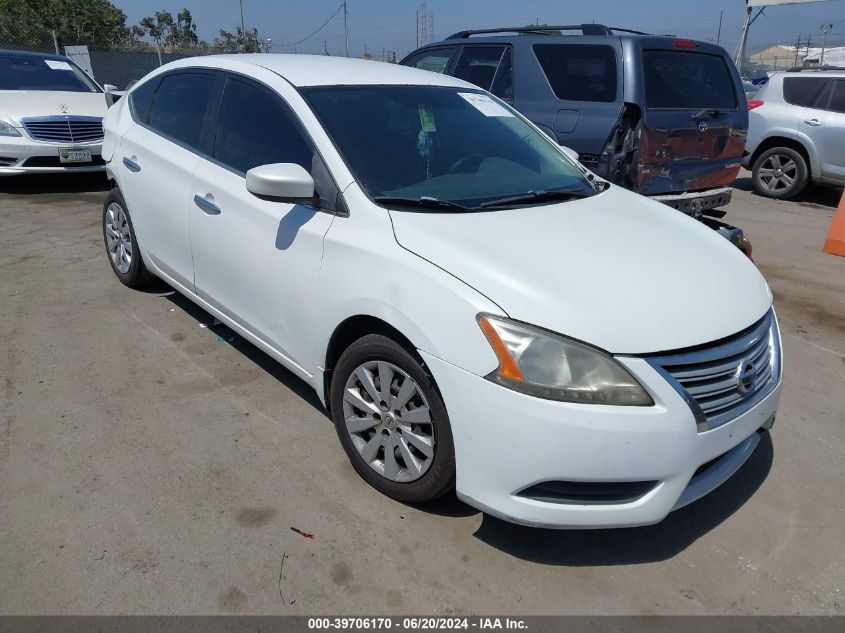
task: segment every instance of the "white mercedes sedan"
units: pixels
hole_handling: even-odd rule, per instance
[[[32,173],[104,171],[104,163],[101,157],[102,121],[107,109],[106,97],[100,87],[69,59],[54,55],[16,51],[0,50],[0,176]]]
[[[770,289],[751,260],[697,220],[599,179],[578,167],[557,145],[511,107],[475,86],[444,75],[394,65],[329,57],[262,54],[192,58],[165,65],[142,80],[106,116],[103,155],[114,186],[103,207],[103,233],[108,260],[118,279],[131,288],[158,276],[310,384],[330,411],[341,444],[357,472],[376,489],[401,502],[427,502],[453,489],[464,502],[510,522],[557,528],[649,525],[717,488],[741,467],[774,421],[781,389],[781,347]]]

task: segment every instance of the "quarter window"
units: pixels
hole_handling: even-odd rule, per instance
[[[614,48],[606,45],[568,44],[536,44],[532,48],[556,96],[562,100],[611,103],[616,100],[617,77],[617,60]]]
[[[840,113],[845,113],[845,79],[837,79],[832,98],[829,107],[830,110]]]
[[[833,80],[829,78],[819,77],[785,77],[783,83],[784,100],[789,104],[820,109],[824,109],[828,100],[829,94],[829,88]]]
[[[224,164],[243,173],[256,166],[274,163],[297,163],[311,173],[313,153],[287,108],[268,91],[250,83],[231,78],[227,83],[221,106],[214,148],[214,157]]]
[[[158,84],[158,79],[155,78],[142,84],[132,91],[129,96],[130,105],[134,116],[137,120],[146,123],[148,119],[149,109],[152,97]]]
[[[199,148],[202,130],[216,79],[214,75],[195,73],[178,73],[164,77],[154,97],[149,118],[149,125],[156,130],[193,148]]]

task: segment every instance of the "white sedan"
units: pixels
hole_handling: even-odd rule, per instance
[[[101,157],[102,123],[107,107],[105,95],[98,85],[77,66],[65,57],[17,51],[0,50],[0,176],[33,173],[104,171],[104,163]]]
[[[751,260],[707,227],[663,205],[586,174],[554,143],[508,105],[476,87],[448,76],[389,64],[327,57],[264,54],[194,58],[167,64],[144,79],[106,116],[103,154],[115,185],[104,205],[103,230],[108,259],[119,281],[134,287],[158,276],[277,360],[312,387],[330,411],[341,443],[357,472],[376,489],[403,502],[425,502],[455,488],[463,501],[508,521],[551,528],[649,525],[714,489],[740,468],[774,420],[781,389],[781,346],[769,288]]]

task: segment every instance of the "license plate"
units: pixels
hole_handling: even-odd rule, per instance
[[[86,148],[60,148],[59,153],[60,163],[70,163],[91,162],[92,159],[90,150]]]

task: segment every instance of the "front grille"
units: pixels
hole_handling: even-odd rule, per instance
[[[23,125],[27,132],[33,139],[51,142],[66,143],[85,143],[102,141],[103,137],[102,119],[97,117],[66,116],[27,118],[22,120]]]
[[[710,430],[734,419],[755,405],[775,388],[780,374],[780,347],[778,330],[772,310],[761,320],[743,332],[714,344],[646,360],[661,373],[686,400],[695,414],[699,431]]]

